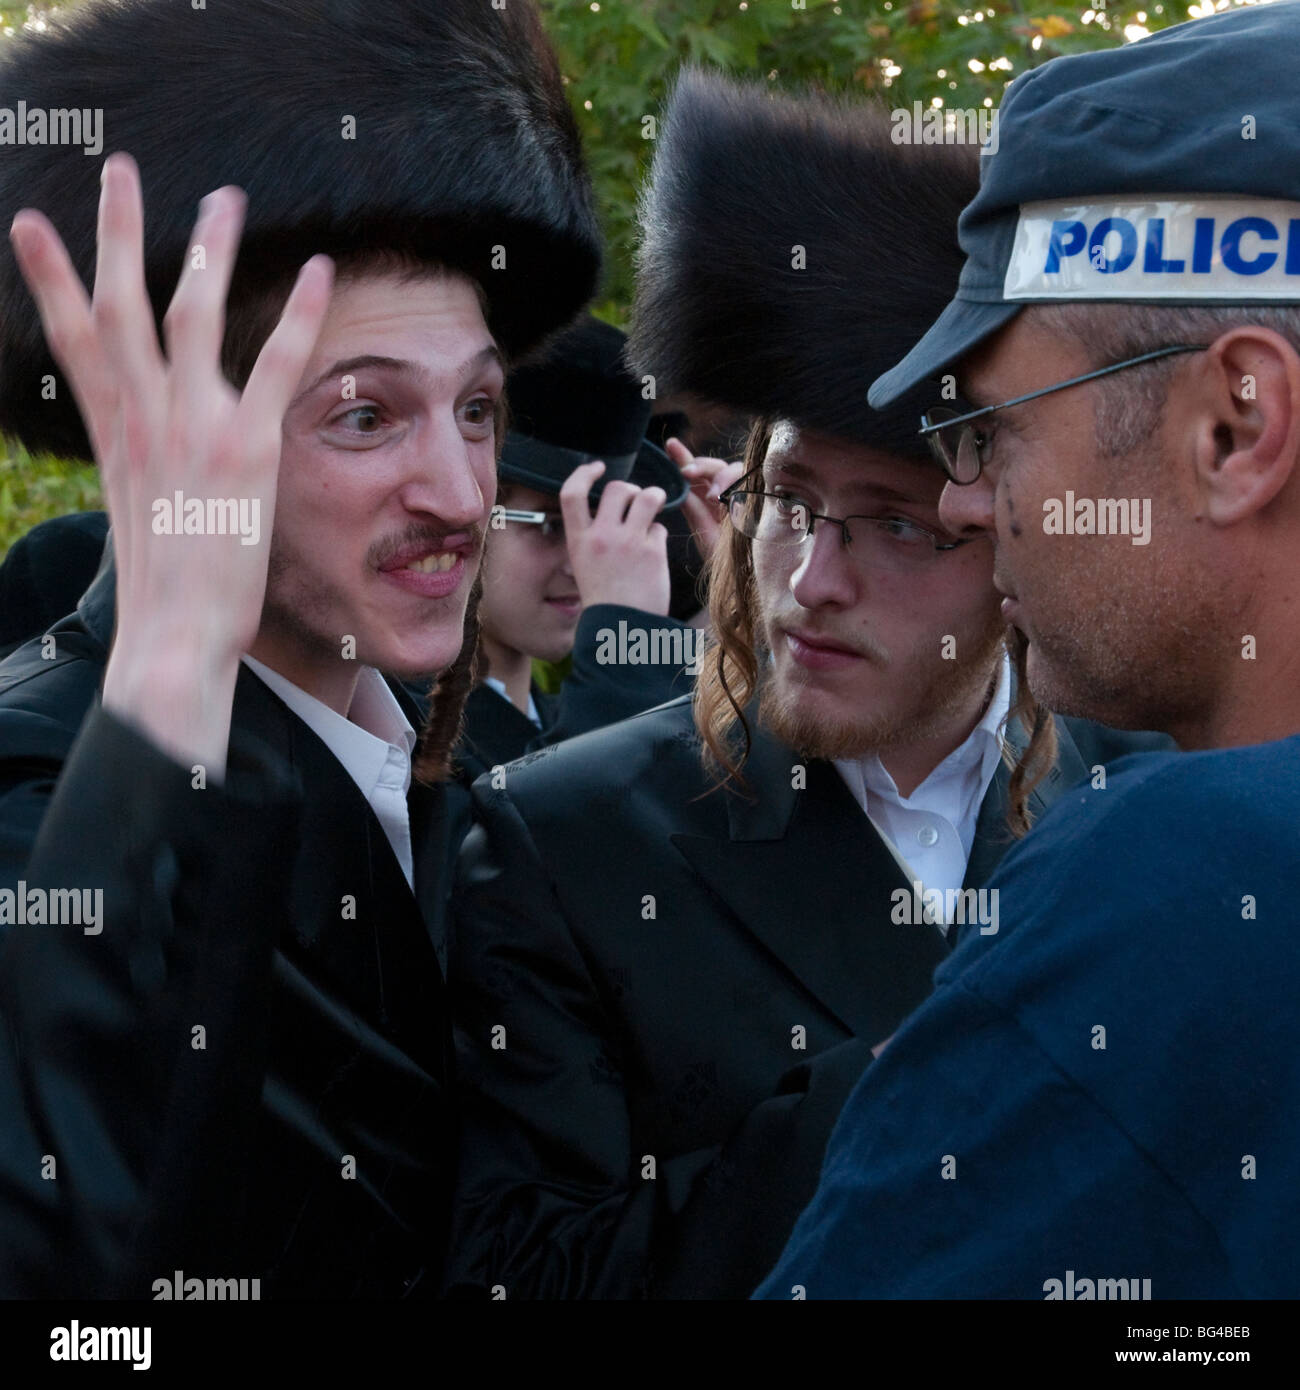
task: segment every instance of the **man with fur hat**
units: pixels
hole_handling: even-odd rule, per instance
[[[952,538],[936,516],[943,480],[916,439],[913,406],[874,416],[860,391],[862,371],[904,349],[957,280],[957,212],[975,188],[975,150],[895,147],[883,110],[780,97],[699,72],[681,78],[664,119],[647,201],[633,362],[661,385],[755,413],[745,477],[731,489],[709,579],[714,633],[694,696],[535,755],[474,790],[478,825],[462,851],[451,962],[466,1112],[450,1278],[455,1293],[504,1289],[506,1296],[747,1296],[775,1256],[816,1179],[830,1126],[873,1051],[926,996],[955,934],[997,930],[996,909],[978,892],[1019,824],[1134,741],[1036,710],[1013,683],[987,543]]]
[[[1004,927],[996,940],[970,939],[938,972],[934,997],[912,1017],[847,1104],[817,1194],[760,1294],[805,1298],[1294,1299],[1300,1295],[1300,1108],[1296,997],[1300,990],[1300,713],[1297,557],[1300,541],[1300,141],[1294,81],[1300,6],[1285,3],[1213,14],[1116,50],[1056,59],[1013,83],[999,112],[999,145],[960,224],[967,259],[953,297],[910,353],[870,387],[882,407],[947,374],[966,398],[944,403],[933,385],[926,426],[950,479],[939,513],[954,534],[993,540],[1006,615],[1028,638],[1028,676],[1038,694],[1079,714],[1168,730],[1188,752],[1138,758],[1059,803],[997,871]]]
[[[0,424],[31,444],[98,459],[110,509],[114,561],[68,619],[0,665],[0,1019],[0,1289],[11,1295],[178,1296],[206,1278],[260,1278],[260,1296],[391,1296],[435,1287],[443,1251],[453,1132],[447,1103],[449,1037],[440,964],[446,872],[459,813],[441,785],[473,657],[473,587],[493,496],[504,365],[571,319],[594,285],[599,247],[574,126],[534,10],[380,0],[362,10],[239,0],[216,15],[144,0],[131,6],[89,4],[46,34],[5,44],[3,83],[35,106],[102,107],[114,154],[99,172],[80,152],[30,146],[7,150],[0,196],[13,223],[12,244],[40,317],[9,258],[0,259]],[[413,707],[378,671],[442,673],[412,775]]]

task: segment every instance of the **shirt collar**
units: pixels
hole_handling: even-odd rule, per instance
[[[513,703],[510,699],[504,682],[491,676],[485,676],[482,683],[493,690],[509,703]],[[533,693],[530,686],[528,709],[526,713],[527,718],[540,729],[542,721],[534,699]]]
[[[411,756],[417,736],[384,678],[373,668],[362,666],[347,718],[251,656],[243,655],[243,662],[328,746],[368,799],[392,753],[404,760],[406,785],[409,789]]]
[[[1002,755],[1001,728],[1010,710],[1011,690],[1011,658],[1004,652],[998,667],[997,683],[981,719],[964,741],[935,767],[909,797],[911,801],[946,784],[974,777],[982,795],[992,780]],[[867,792],[901,802],[896,784],[876,753],[859,760],[847,760],[836,764],[845,772],[852,787],[859,779]],[[853,776],[849,769],[857,770]]]

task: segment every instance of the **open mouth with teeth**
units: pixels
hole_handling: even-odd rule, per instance
[[[457,552],[445,551],[428,555],[420,559],[411,561],[403,567],[408,570],[421,573],[430,573],[440,571],[447,571],[451,569],[459,557]]]

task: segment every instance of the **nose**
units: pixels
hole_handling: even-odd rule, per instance
[[[817,523],[810,537],[796,552],[800,560],[789,581],[790,591],[802,608],[812,609],[828,606],[849,607],[856,601],[862,577],[860,568],[855,565],[843,543],[840,528],[822,521]]]
[[[426,514],[451,532],[485,526],[496,494],[496,479],[489,446],[471,443],[464,438],[453,415],[448,413],[447,418],[437,418],[427,432],[416,432],[410,443],[407,478],[399,492],[407,511]]]
[[[940,497],[938,512],[940,523],[953,536],[963,539],[973,539],[981,535],[995,536],[995,492],[986,472],[982,472],[972,484],[958,484],[948,481]]]

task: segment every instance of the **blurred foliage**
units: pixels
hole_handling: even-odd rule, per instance
[[[546,26],[559,52],[566,87],[583,133],[608,243],[607,277],[595,312],[625,327],[632,297],[637,189],[654,150],[648,116],[657,117],[673,75],[684,61],[713,66],[780,86],[876,96],[891,106],[941,103],[950,107],[997,106],[1007,83],[1024,70],[1060,54],[1113,45],[1216,7],[1117,0],[1054,4],[1047,0],[995,0],[994,5],[966,5],[944,0],[564,0],[539,0]],[[0,553],[38,519],[99,503],[94,469],[47,459],[34,460],[13,447],[0,462]],[[38,27],[53,5],[0,7],[0,28],[6,36],[26,25]],[[1220,10],[1236,0],[1217,0]]]
[[[563,682],[572,669],[572,655],[556,663],[534,659],[532,663],[532,679],[545,694],[557,694]]]
[[[11,544],[40,521],[70,512],[100,508],[102,504],[97,470],[92,465],[58,459],[48,455],[31,455],[14,441],[7,441],[0,451],[0,558]]]

